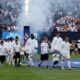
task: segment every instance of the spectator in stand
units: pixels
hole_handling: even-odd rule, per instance
[[[67,25],[64,26],[64,31],[68,31],[68,29],[69,29]]]
[[[80,55],[80,41],[78,41],[78,49]]]
[[[76,44],[72,41],[70,45],[70,53],[74,55],[75,45]]]
[[[74,32],[75,30],[75,26],[71,26],[70,29],[71,32]]]
[[[5,54],[6,50],[6,49],[4,45],[4,41],[2,40],[0,40],[0,64],[1,66],[4,62],[6,58],[6,52]]]
[[[75,54],[78,54],[78,46],[76,42],[75,45]]]

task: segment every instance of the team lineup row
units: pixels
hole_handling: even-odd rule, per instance
[[[20,43],[18,36],[16,36],[14,42],[11,37],[10,39],[9,37],[8,42],[4,42],[3,40],[0,40],[0,64],[4,64],[3,63],[5,60],[6,58],[6,63],[9,64],[11,64],[15,66],[16,67],[20,67],[20,63],[21,59],[20,54],[28,54],[28,59],[29,61],[28,66],[34,66],[34,65],[33,61],[35,57],[34,58],[35,53],[37,53],[38,46],[38,42],[35,38],[33,34],[31,34],[31,36],[27,41],[25,46],[21,46]],[[48,54],[49,52],[53,53],[52,55],[53,59],[52,62],[53,60],[53,66],[56,67],[61,66],[61,70],[62,69],[64,69],[64,61],[67,60],[68,60],[68,65],[69,69],[71,69],[70,54],[70,48],[69,37],[66,36],[64,39],[64,40],[60,37],[60,33],[57,33],[55,37],[54,36],[51,44],[51,46],[50,48],[48,43],[49,43],[48,37],[44,36],[42,41],[40,45],[40,49],[41,53],[40,56],[41,54],[38,66],[41,67],[42,62],[45,61],[46,61],[46,66],[48,67],[49,54]],[[61,54],[62,58],[61,65],[59,63],[60,60],[59,59]]]

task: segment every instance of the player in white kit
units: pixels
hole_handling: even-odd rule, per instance
[[[20,57],[21,45],[20,45],[18,36],[16,36],[16,38],[14,42],[15,42],[13,48],[14,46],[14,55],[15,63],[15,67],[20,67]]]
[[[4,45],[4,41],[2,40],[0,40],[0,64],[3,64],[5,60],[6,56],[6,49]]]
[[[4,44],[8,47],[6,47],[7,51],[6,50],[7,54],[7,64],[12,65],[10,64],[14,65],[13,54],[14,53],[13,46],[13,38],[11,36],[8,40],[7,44]]]
[[[60,36],[60,33],[57,33],[55,37],[53,38],[51,46],[51,50],[53,53],[53,55],[56,51],[56,54],[60,54],[62,49],[62,44],[63,40]],[[60,64],[59,65],[60,67]]]
[[[54,37],[52,41],[51,48],[52,51],[61,52],[61,48],[63,40],[60,36],[60,33],[57,33],[55,37]]]
[[[53,66],[54,68],[58,68],[59,64],[59,60],[60,54],[59,54],[55,52],[54,52],[52,56],[53,58]]]
[[[62,69],[64,69],[64,61],[67,60],[68,60],[68,68],[71,69],[71,68],[70,55],[70,46],[69,39],[70,38],[66,37],[65,38],[62,45]]]
[[[34,53],[37,53],[35,52],[38,46],[38,42],[35,38],[33,34],[31,34],[31,36],[27,41],[26,45],[25,46],[26,53],[28,53],[28,56],[29,62],[28,66],[34,66],[33,59],[34,61]]]
[[[42,42],[41,45],[41,57],[40,62],[38,66],[41,67],[42,62],[45,61],[46,61],[46,65],[48,69],[48,64],[49,54],[48,56],[49,51],[48,38],[46,37],[44,37]]]

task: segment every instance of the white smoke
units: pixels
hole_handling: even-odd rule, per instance
[[[66,10],[67,12],[69,10],[70,11],[74,9],[75,8],[74,3],[73,5],[74,0],[21,0],[23,2],[24,1],[24,5],[22,6],[22,10],[18,19],[18,25],[21,31],[24,25],[25,26],[30,26],[31,30],[31,32],[39,31],[43,29],[44,30],[47,26],[48,28],[52,27],[53,23],[54,25],[52,18],[54,19],[56,17],[54,15],[56,11],[57,11],[61,8]]]
[[[18,20],[18,26],[21,27],[26,26],[30,26],[32,32],[38,31],[43,29],[48,26],[47,24],[47,20],[46,20],[49,14],[49,9],[50,3],[49,5],[49,0],[25,0],[25,4],[22,9],[22,14],[21,12]]]

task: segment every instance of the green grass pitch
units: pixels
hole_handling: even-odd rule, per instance
[[[48,68],[37,68],[39,67],[28,68],[27,66],[23,66],[19,68],[17,68],[10,66],[4,64],[4,66],[0,66],[0,80],[80,80],[80,69],[76,69],[68,70],[69,69],[61,70],[57,70],[52,68],[46,69]],[[71,57],[73,58],[71,59],[80,59],[80,55],[75,55]]]

